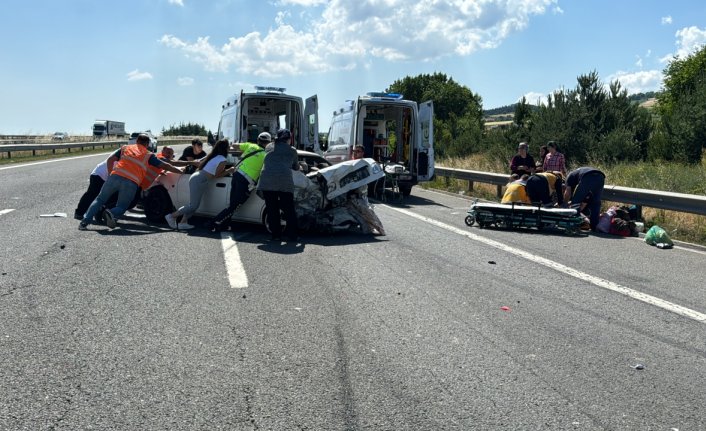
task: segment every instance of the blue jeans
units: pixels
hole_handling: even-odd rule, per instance
[[[87,224],[91,223],[94,217],[111,197],[114,193],[118,193],[118,199],[115,207],[109,210],[116,220],[120,218],[126,211],[135,196],[138,186],[137,184],[128,179],[118,175],[110,175],[96,198],[90,206],[83,218],[82,223]]]

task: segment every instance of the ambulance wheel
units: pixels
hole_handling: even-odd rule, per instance
[[[465,217],[465,222],[468,227],[473,226],[475,223],[475,218],[469,215]]]

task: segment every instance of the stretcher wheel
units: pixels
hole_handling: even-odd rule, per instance
[[[469,215],[465,217],[465,222],[468,227],[473,226],[475,223],[475,218]]]

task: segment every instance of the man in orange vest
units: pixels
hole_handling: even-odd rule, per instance
[[[103,210],[103,218],[109,228],[116,228],[116,222],[126,211],[134,197],[139,186],[143,181],[149,165],[179,174],[183,171],[169,163],[158,159],[155,154],[151,153],[147,148],[150,142],[149,136],[142,134],[137,137],[136,144],[123,146],[108,158],[108,168],[110,175],[101,189],[99,194],[84,215],[79,225],[79,230],[86,230],[88,225],[103,206],[114,193],[118,193],[117,205],[113,208]]]

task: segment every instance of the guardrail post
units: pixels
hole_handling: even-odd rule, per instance
[[[468,192],[473,192],[474,188],[474,182],[470,180],[468,182]]]
[[[33,157],[36,156],[36,150],[33,149],[32,151],[32,155]]]
[[[497,198],[500,199],[503,197],[503,192],[502,190],[503,186],[501,185],[497,185]]]

